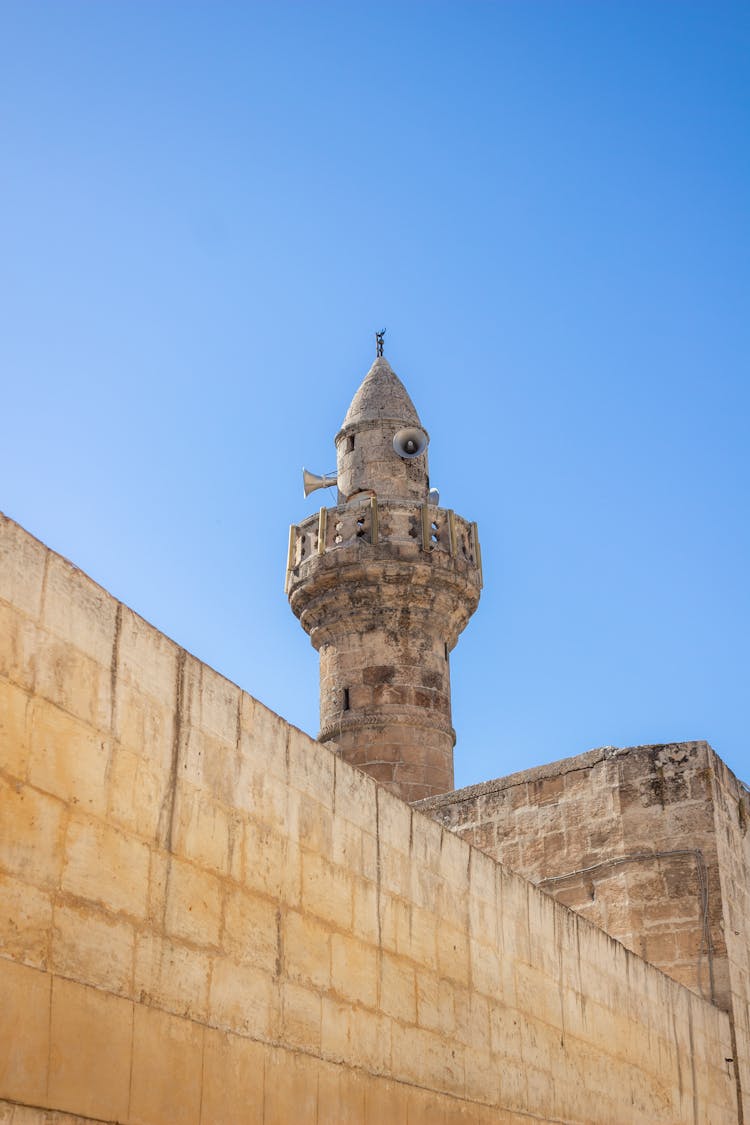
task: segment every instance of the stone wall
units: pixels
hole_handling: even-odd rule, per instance
[[[729,987],[713,809],[711,770],[712,752],[705,742],[674,745],[598,750],[445,795],[418,805],[464,838],[546,890],[687,987],[729,1009]]]
[[[538,885],[679,982],[731,1013],[747,1028],[748,972],[747,935],[750,931],[750,865],[745,834],[748,806],[743,788],[704,741],[622,749],[604,748],[422,802],[418,805],[457,834]],[[749,1039],[737,1045],[742,1067],[747,1067]],[[742,1088],[750,1091],[750,1073]]]
[[[750,838],[747,833],[750,822],[750,797],[746,787],[716,755],[711,755],[717,845],[723,908],[723,928],[727,953],[729,984],[732,1001],[735,1056],[738,1060],[745,1121],[750,1122]]]
[[[313,1122],[476,1123],[735,1122],[737,1117],[728,1017],[631,954],[625,948],[293,728],[171,642],[11,522],[0,517],[0,1123],[116,1121],[137,1125]]]

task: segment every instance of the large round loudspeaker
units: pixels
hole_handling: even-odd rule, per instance
[[[417,426],[399,430],[395,435],[393,441],[393,447],[396,454],[405,459],[412,459],[421,455],[427,447],[428,441],[427,434]]]

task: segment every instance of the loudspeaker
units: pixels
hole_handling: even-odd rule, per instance
[[[421,455],[427,447],[428,438],[425,432],[418,427],[400,429],[395,435],[393,441],[393,448],[397,455],[405,459],[413,459]]]
[[[305,499],[312,492],[318,489],[337,485],[337,476],[327,476],[314,474],[303,468],[303,487]]]

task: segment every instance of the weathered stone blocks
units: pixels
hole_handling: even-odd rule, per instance
[[[31,542],[29,582],[18,567],[0,577],[22,608],[1,599],[14,628],[16,657],[0,670],[0,1121],[5,1125],[77,1125],[85,1120],[196,1125],[317,1121],[519,1125],[532,1113],[545,1120],[669,1123],[690,1118],[695,1096],[699,1118],[721,1125],[734,1121],[734,1078],[725,1071],[732,1043],[726,1015],[685,992],[618,945],[438,825],[211,673],[78,575],[55,563],[55,598],[68,593],[76,612],[50,608],[42,629],[44,551]],[[60,645],[96,670],[94,695],[53,694],[33,677]],[[659,873],[665,905],[690,869],[679,860]],[[731,950],[736,981],[749,969],[740,945]],[[104,604],[101,627],[82,624]],[[726,803],[742,832],[736,796]],[[19,621],[31,645],[17,647]]]
[[[60,859],[64,855],[61,887],[65,892],[99,905],[115,913],[122,912],[135,918],[144,919],[147,909],[150,856],[148,847],[144,842],[109,826],[104,822],[74,814],[68,823],[64,848],[59,850]]]

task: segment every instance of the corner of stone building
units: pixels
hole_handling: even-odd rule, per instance
[[[714,827],[713,752],[705,741],[621,747],[608,746],[421,802],[417,807],[540,887],[686,986],[728,1009],[730,1001],[722,926],[723,899]]]

